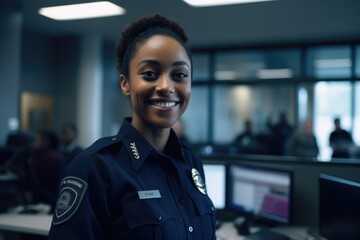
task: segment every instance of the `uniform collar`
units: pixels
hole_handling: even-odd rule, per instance
[[[131,123],[131,118],[125,118],[118,134],[119,139],[121,139],[132,161],[133,166],[135,170],[138,170],[144,162],[152,153],[157,154],[160,156],[166,156],[162,153],[157,151],[143,136]],[[183,160],[183,157],[181,145],[172,129],[170,135],[167,145],[172,146],[174,146],[168,150],[169,157]]]

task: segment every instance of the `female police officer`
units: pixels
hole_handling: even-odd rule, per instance
[[[187,46],[187,38],[183,30],[176,22],[158,14],[133,23],[122,33],[116,48],[121,87],[124,94],[129,96],[132,107],[132,117],[124,120],[121,128],[117,136],[100,139],[82,153],[69,165],[62,180],[58,195],[52,225],[48,239],[97,239],[141,240],[162,239],[189,239],[204,240],[215,239],[215,221],[213,204],[206,194],[202,164],[187,147],[180,142],[171,127],[187,108],[191,93],[192,64]]]

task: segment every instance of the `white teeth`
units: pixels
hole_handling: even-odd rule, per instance
[[[177,103],[173,102],[153,102],[152,104],[159,107],[166,108],[172,107]]]

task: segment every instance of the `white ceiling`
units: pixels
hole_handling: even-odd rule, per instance
[[[234,45],[239,46],[281,44],[311,42],[319,42],[360,40],[360,0],[282,0],[248,4],[231,5],[219,7],[193,8],[181,0],[112,0],[110,1],[123,7],[127,10],[127,15],[86,20],[66,21],[62,22],[49,19],[38,14],[38,9],[42,7],[84,2],[87,0],[13,0],[21,3],[23,15],[23,23],[25,28],[52,35],[75,34],[98,34],[107,39],[115,40],[123,28],[130,22],[144,15],[160,13],[179,21],[187,31],[191,47],[210,47]]]

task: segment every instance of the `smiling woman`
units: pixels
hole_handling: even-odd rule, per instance
[[[77,156],[70,164],[65,173],[60,187],[52,225],[48,239],[129,239],[133,240],[140,239],[215,239],[215,208],[207,194],[202,163],[185,144],[181,142],[172,128],[186,110],[191,96],[192,64],[190,52],[187,46],[187,38],[181,26],[174,21],[158,14],[133,23],[123,32],[116,46],[117,64],[120,74],[119,79],[123,94],[129,97],[132,108],[131,118],[125,119],[118,135],[101,139]]]

